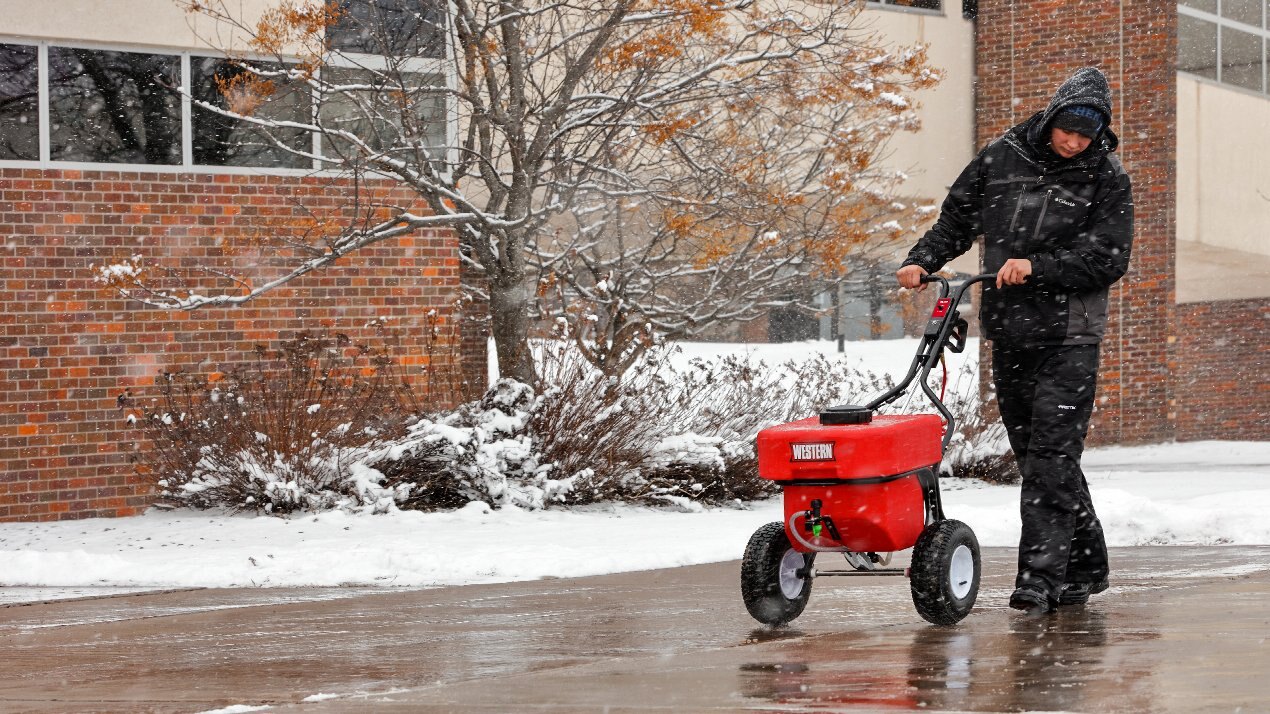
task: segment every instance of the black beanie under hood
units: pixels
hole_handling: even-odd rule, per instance
[[[1049,140],[1049,131],[1058,117],[1065,109],[1080,106],[1089,107],[1096,110],[1102,114],[1102,124],[1101,137],[1107,151],[1114,151],[1118,144],[1118,138],[1110,128],[1112,116],[1112,107],[1110,86],[1104,74],[1096,68],[1088,67],[1077,71],[1059,87],[1047,108],[1042,113],[1039,121],[1033,122],[1028,133],[1028,141],[1037,147],[1048,146]]]
[[[1097,138],[1105,127],[1105,118],[1101,111],[1087,105],[1074,105],[1066,108],[1060,112],[1051,123],[1051,127],[1081,134],[1092,139]]]

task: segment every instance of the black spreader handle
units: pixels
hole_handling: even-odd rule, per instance
[[[905,377],[901,382],[867,404],[866,408],[871,412],[900,398],[919,374],[921,387],[948,423],[941,444],[941,453],[948,448],[955,426],[955,418],[949,410],[931,388],[927,381],[929,373],[946,347],[956,352],[963,351],[965,342],[965,331],[957,335],[953,344],[949,346],[949,339],[953,337],[959,322],[964,323],[956,309],[971,285],[996,279],[996,274],[988,273],[975,276],[959,284],[953,292],[946,278],[936,275],[922,275],[921,283],[939,283],[938,299],[951,298],[940,317],[933,314],[922,337],[916,354]]]

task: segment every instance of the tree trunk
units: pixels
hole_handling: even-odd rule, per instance
[[[872,340],[878,340],[882,338],[884,332],[881,313],[883,306],[884,290],[878,264],[874,263],[870,265],[868,281],[868,290],[870,325],[870,336]]]
[[[528,314],[528,288],[523,280],[492,280],[489,285],[490,297],[491,333],[495,343],[500,378],[512,378],[531,385],[535,385],[536,377],[528,342],[529,321]]]

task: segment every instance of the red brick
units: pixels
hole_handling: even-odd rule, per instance
[[[137,253],[175,265],[207,264],[227,269],[243,266],[250,255],[226,255],[219,246],[307,225],[305,207],[336,215],[346,209],[347,182],[319,178],[0,168],[0,195],[9,207],[0,212],[0,234],[12,236],[17,246],[0,260],[0,418],[0,469],[6,488],[0,492],[0,520],[126,515],[143,509],[153,494],[128,462],[132,442],[141,435],[127,429],[114,400],[126,387],[142,397],[162,370],[197,369],[247,356],[255,344],[325,326],[363,340],[371,337],[364,325],[372,316],[390,316],[403,333],[407,374],[417,381],[424,380],[423,318],[431,309],[444,316],[443,335],[462,344],[464,374],[483,386],[486,350],[483,333],[467,334],[466,326],[482,324],[454,311],[459,292],[458,244],[452,231],[431,229],[390,242],[239,308],[169,313],[142,307],[96,285],[91,268]],[[410,195],[386,183],[361,186],[396,205],[412,205]],[[269,204],[267,216],[253,206]],[[483,305],[468,310],[483,316]]]
[[[1129,273],[1111,291],[1112,316],[1103,345],[1098,407],[1091,428],[1090,443],[1145,443],[1171,440],[1177,432],[1169,405],[1177,387],[1166,366],[1176,361],[1175,344],[1168,339],[1177,334],[1174,303],[1177,4],[1160,0],[1143,0],[1121,16],[1122,3],[1109,0],[1042,1],[1019,3],[1002,0],[980,0],[977,27],[977,137],[981,146],[1044,107],[1059,84],[1082,66],[1097,66],[1108,76],[1113,90],[1113,128],[1121,139],[1119,155],[1134,183],[1135,215],[1134,251]],[[985,344],[982,363],[986,371],[989,359]],[[1061,18],[1061,31],[1056,31],[1055,18]]]
[[[1174,399],[1170,406],[1177,416],[1177,439],[1182,440],[1215,439],[1270,440],[1270,353],[1267,349],[1267,336],[1270,332],[1270,299],[1180,304],[1176,311],[1179,325],[1178,354]]]

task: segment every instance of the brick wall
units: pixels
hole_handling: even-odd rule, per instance
[[[1134,184],[1136,226],[1130,272],[1111,291],[1112,315],[1103,349],[1098,406],[1091,431],[1091,443],[1150,443],[1173,438],[1177,407],[1169,371],[1176,370],[1174,306],[1174,245],[1177,3],[1154,0],[1130,3],[1107,0],[1035,0],[1025,3],[1002,0],[980,0],[977,28],[977,75],[976,118],[978,143],[982,146],[1044,107],[1059,84],[1081,66],[1096,66],[1106,74],[1112,86],[1114,106],[1113,127],[1121,141],[1118,152]]]
[[[447,231],[424,231],[373,247],[329,270],[315,273],[243,307],[178,313],[144,308],[96,285],[91,267],[128,255],[160,256],[179,265],[211,264],[252,270],[259,279],[271,275],[268,263],[254,265],[251,251],[228,254],[222,246],[267,230],[276,232],[312,224],[312,217],[346,212],[351,186],[333,179],[143,172],[0,169],[0,488],[0,520],[72,518],[134,514],[147,503],[148,492],[127,462],[135,432],[128,432],[115,400],[127,387],[143,395],[161,370],[205,368],[301,330],[328,327],[368,340],[367,320],[386,315],[403,334],[403,363],[411,377],[422,380],[429,357],[418,348],[427,312],[436,309],[444,338],[456,342],[460,322],[454,313],[460,278],[456,239]],[[478,351],[470,345],[464,363],[472,374],[484,374],[484,342]],[[392,198],[385,186],[362,186]]]
[[[1179,336],[1178,345],[1178,369],[1175,377],[1178,420],[1176,437],[1180,440],[1222,439],[1251,440],[1270,440],[1270,352],[1267,348],[1270,332],[1270,299],[1184,304],[1177,306]]]

